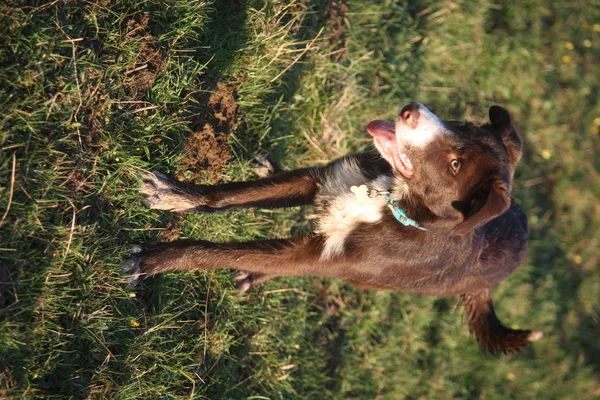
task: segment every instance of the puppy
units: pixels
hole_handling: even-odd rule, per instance
[[[317,218],[314,232],[300,237],[245,242],[219,243],[187,240],[134,246],[125,266],[133,278],[180,270],[229,268],[243,271],[236,277],[242,292],[273,277],[312,275],[341,279],[357,287],[393,290],[435,296],[459,296],[466,310],[468,326],[482,347],[491,353],[512,352],[543,336],[540,331],[514,330],[503,325],[494,312],[490,289],[511,274],[524,260],[528,236],[526,215],[510,196],[513,173],[522,152],[522,143],[512,124],[508,111],[498,106],[489,108],[489,123],[479,126],[467,122],[443,121],[421,104],[411,103],[401,108],[395,122],[374,120],[367,127],[377,150],[345,156],[326,165],[283,172],[259,180],[212,185],[194,185],[176,181],[156,171],[146,174],[139,192],[149,208],[178,212],[215,212],[233,208],[268,208],[300,206],[314,204]]]

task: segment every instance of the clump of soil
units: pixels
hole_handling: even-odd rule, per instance
[[[187,180],[196,181],[201,177],[210,183],[216,182],[223,167],[230,159],[231,155],[228,144],[227,133],[215,130],[215,127],[207,122],[202,130],[194,132],[189,136],[188,141],[185,146],[185,156],[179,163],[186,174]],[[184,177],[179,173],[178,178]]]
[[[345,21],[346,16],[349,11],[348,7],[341,1],[330,1],[326,6],[324,13],[324,18],[327,26],[331,33],[329,36],[329,44],[332,51],[330,57],[332,61],[337,62],[343,58],[347,50],[346,30]]]
[[[180,161],[181,171],[178,175],[178,179],[185,179],[189,181],[201,181],[212,183],[218,181],[222,170],[231,157],[228,141],[228,136],[237,126],[239,115],[239,107],[235,97],[236,95],[234,87],[223,82],[218,82],[215,89],[207,100],[208,109],[204,117],[192,122],[192,127],[197,129],[189,137],[184,149],[185,157]]]
[[[164,64],[164,57],[161,53],[155,38],[149,32],[149,23],[150,19],[148,14],[142,14],[123,23],[124,43],[134,43],[138,50],[135,59],[131,60],[122,79],[124,89],[133,101],[132,109],[143,107],[142,100],[148,91],[153,85]],[[109,147],[110,143],[102,140],[100,133],[105,127],[106,116],[110,109],[110,89],[104,86],[104,71],[89,66],[86,70],[88,85],[83,86],[84,108],[80,114],[86,119],[80,121],[87,126],[87,134],[85,138],[85,145],[93,149],[101,149]],[[101,43],[95,44],[101,49]],[[117,53],[112,57],[118,57]]]
[[[86,179],[85,175],[82,169],[72,169],[68,174],[61,186],[65,184],[74,197],[78,197],[82,190],[87,189],[85,184]]]
[[[128,77],[126,85],[130,95],[134,100],[141,100],[153,84],[164,63],[164,59],[158,49],[158,46],[154,37],[148,33],[149,15],[143,14],[138,18],[127,21],[126,26],[127,32],[125,35],[125,40],[134,39],[142,43],[142,46],[138,54],[135,64],[127,72]]]
[[[152,41],[144,45],[138,56],[138,62],[140,70],[135,71],[128,83],[128,87],[131,97],[135,100],[141,100],[152,86],[158,73],[161,69],[163,64],[163,59]]]
[[[201,183],[214,183],[219,180],[224,166],[228,163],[232,156],[229,147],[229,134],[236,129],[239,117],[239,107],[237,102],[234,84],[227,84],[223,82],[217,82],[214,89],[206,100],[200,99],[199,104],[207,104],[207,108],[202,110],[191,119],[190,124],[193,131],[188,138],[184,148],[184,157],[180,160],[178,171],[176,175],[179,180],[183,181]],[[172,241],[178,238],[180,234],[179,223],[181,219],[169,223],[164,231],[159,234],[159,241]]]
[[[218,82],[216,90],[211,95],[208,101],[209,106],[213,112],[215,118],[220,125],[224,125],[234,130],[237,124],[238,114],[238,105],[235,97],[235,93],[233,87],[222,82]]]
[[[168,222],[165,228],[158,233],[157,238],[158,242],[170,242],[178,239],[181,234],[180,223],[183,218],[182,214],[174,214],[174,220]]]

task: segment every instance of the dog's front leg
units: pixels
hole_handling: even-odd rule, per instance
[[[152,171],[145,174],[139,193],[144,198],[144,202],[149,208],[181,212],[214,212],[236,207],[240,208],[259,207],[268,208],[297,206],[310,204],[313,200],[317,189],[317,185],[323,173],[323,168],[307,168],[282,173],[269,177],[253,181],[237,182],[215,185],[196,185],[180,182],[157,171]]]
[[[150,245],[134,245],[129,259],[125,261],[124,266],[133,278],[149,276],[169,271],[178,271],[200,269],[238,269],[246,272],[246,276],[242,275],[242,281],[256,284],[275,276],[297,276],[311,274],[324,275],[324,265],[320,258],[323,246],[323,239],[318,236],[311,236],[294,239],[282,239],[222,244],[203,241],[184,240]]]

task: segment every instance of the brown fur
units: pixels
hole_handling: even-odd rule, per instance
[[[189,240],[134,247],[124,266],[136,276],[181,270],[229,268],[245,271],[236,277],[242,292],[271,277],[313,275],[341,279],[359,287],[396,290],[435,296],[459,295],[466,310],[469,328],[482,346],[492,353],[513,351],[540,337],[540,333],[506,328],[495,315],[489,289],[512,273],[523,261],[527,245],[527,221],[521,209],[510,197],[514,168],[521,155],[521,142],[513,127],[508,111],[496,106],[490,108],[490,123],[482,126],[451,121],[442,122],[422,106],[412,104],[401,109],[398,125],[408,120],[410,129],[418,129],[418,125],[440,127],[442,133],[433,135],[430,143],[415,145],[402,142],[403,136],[394,137],[394,123],[377,121],[369,125],[387,146],[397,144],[412,163],[408,170],[415,175],[407,178],[376,152],[368,152],[347,156],[324,166],[285,172],[255,181],[231,183],[211,186],[180,183],[157,172],[147,173],[140,191],[149,207],[178,211],[214,212],[233,207],[281,207],[316,204],[316,213],[325,229],[300,237],[239,243],[217,243]],[[363,205],[354,202],[349,187],[363,184],[374,190],[385,182],[391,198],[427,231],[402,225],[395,219],[382,198],[375,195],[370,203]],[[460,170],[452,170],[449,166],[456,158],[461,160]]]

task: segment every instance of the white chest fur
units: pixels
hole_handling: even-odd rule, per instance
[[[317,233],[325,235],[326,239],[325,246],[321,256],[321,260],[328,260],[343,252],[346,239],[353,229],[360,223],[373,223],[379,221],[382,216],[382,212],[386,209],[385,200],[381,197],[377,197],[369,204],[357,204],[355,195],[349,191],[349,194],[343,196],[333,201],[330,206],[326,215],[319,218],[317,229]]]
[[[345,240],[359,223],[374,223],[380,220],[387,209],[385,200],[382,195],[369,198],[365,198],[356,187],[360,185],[365,185],[371,190],[373,189],[380,192],[386,191],[390,188],[391,177],[383,175],[374,180],[369,181],[348,164],[339,166],[343,176],[337,176],[328,188],[328,183],[323,187],[322,206],[318,214],[316,232],[325,237],[325,245],[321,256],[321,260],[329,260],[343,253]],[[331,190],[334,186],[336,190]]]

